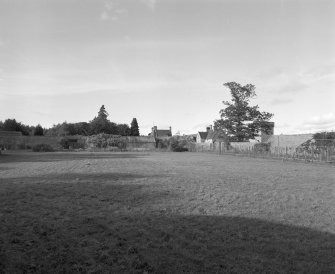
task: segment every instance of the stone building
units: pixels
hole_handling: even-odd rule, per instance
[[[170,126],[169,129],[158,129],[157,126],[153,126],[155,127],[152,127],[152,132],[148,134],[156,139],[164,139],[172,137],[172,130]]]

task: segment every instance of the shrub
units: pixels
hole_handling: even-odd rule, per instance
[[[87,142],[87,143],[89,147],[101,148],[106,149],[117,148],[121,150],[126,150],[127,146],[127,139],[119,135],[106,134],[102,133],[101,134],[93,135],[88,137]]]
[[[53,152],[55,151],[52,146],[51,146],[47,144],[36,144],[38,145],[34,145],[32,149],[35,152]]]
[[[188,151],[188,148],[186,147],[187,143],[185,140],[181,140],[173,138],[171,138],[170,141],[170,147],[171,151],[176,152],[183,152]]]
[[[61,139],[60,143],[61,147],[65,149],[69,149],[70,147],[74,149],[85,149],[85,144],[79,140],[74,140],[70,138],[65,137]]]
[[[257,152],[266,152],[270,151],[270,144],[268,143],[256,143],[254,146],[254,151]]]
[[[163,139],[156,139],[156,148],[161,149],[168,149],[169,145],[169,140]]]

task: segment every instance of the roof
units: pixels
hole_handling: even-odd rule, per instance
[[[208,134],[207,130],[206,132],[198,132],[200,136],[201,139],[206,139]]]
[[[160,137],[171,136],[171,131],[169,130],[158,130],[156,131],[157,137]]]

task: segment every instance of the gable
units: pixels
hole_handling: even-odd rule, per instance
[[[208,134],[208,132],[198,132],[199,135],[201,139],[206,139]]]
[[[157,137],[160,137],[171,136],[171,131],[169,130],[158,130],[156,131]]]

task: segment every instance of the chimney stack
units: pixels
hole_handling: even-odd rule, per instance
[[[206,127],[206,131],[209,132],[210,128],[211,127]]]

